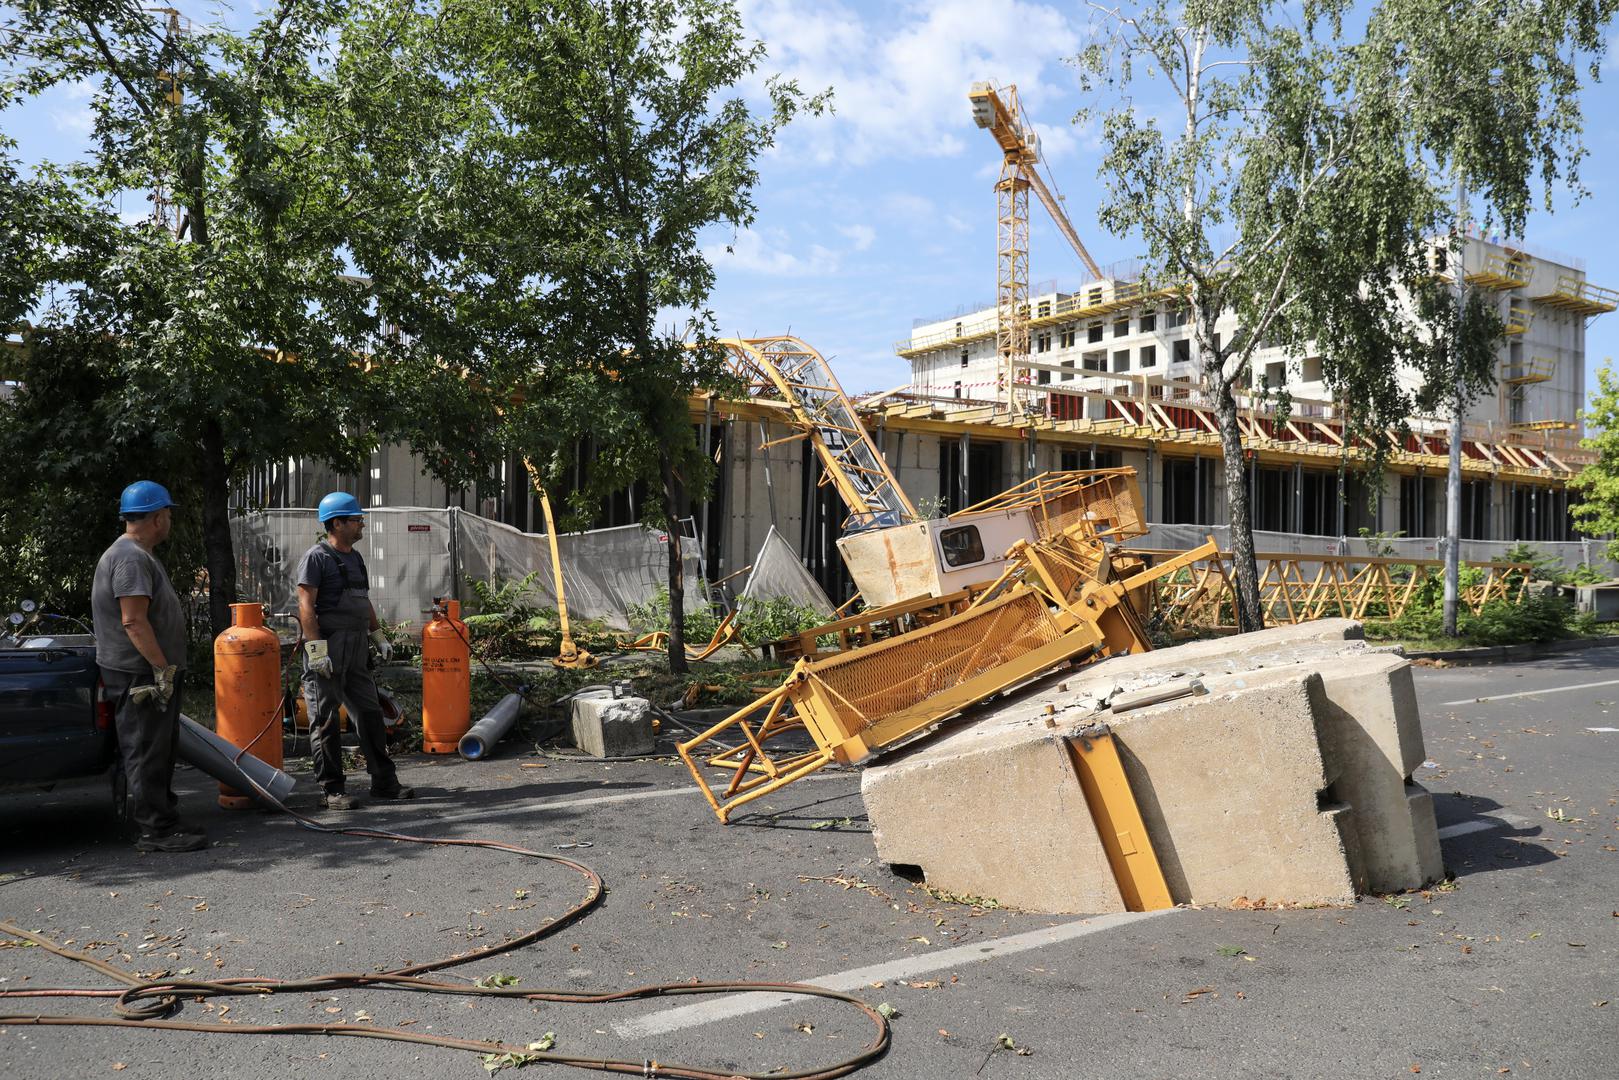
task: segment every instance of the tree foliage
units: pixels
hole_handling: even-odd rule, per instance
[[[731,0],[557,0],[514,4],[471,0],[449,7],[426,28],[405,2],[375,5],[388,32],[350,40],[354,79],[383,80],[414,94],[437,93],[463,110],[448,183],[426,194],[441,236],[454,238],[454,257],[469,271],[444,294],[479,312],[476,318],[439,319],[423,307],[407,314],[404,336],[437,355],[453,356],[468,376],[441,452],[447,457],[513,454],[530,462],[548,489],[571,473],[581,441],[590,440],[596,451],[571,502],[575,511],[592,507],[608,494],[645,481],[661,495],[644,518],[668,529],[672,666],[683,669],[680,514],[710,481],[711,462],[695,436],[688,403],[694,392],[730,385],[707,300],[715,276],[698,240],[713,225],[741,228],[753,221],[758,158],[798,111],[823,105],[786,81],[768,83],[769,109],[757,115],[735,90],[763,62],[764,47],[746,39]],[[422,269],[408,266],[376,270],[377,279],[409,281]],[[388,145],[408,157],[423,140],[397,137]]]
[[[694,439],[687,400],[694,390],[727,383],[706,300],[714,275],[697,241],[707,227],[750,223],[758,157],[807,99],[790,83],[769,83],[767,108],[756,116],[734,89],[764,60],[730,0],[462,0],[426,5],[406,0],[280,0],[242,30],[200,24],[177,34],[133,0],[17,3],[0,42],[27,41],[0,104],[14,104],[71,81],[91,84],[94,130],[83,159],[1,174],[0,226],[8,236],[31,220],[27,256],[0,255],[0,315],[33,323],[17,362],[24,389],[0,413],[0,443],[26,465],[5,492],[5,528],[31,529],[24,506],[62,515],[77,503],[108,507],[126,481],[145,474],[197,495],[215,629],[236,592],[227,516],[230,489],[252,466],[304,456],[355,472],[380,441],[406,439],[450,485],[490,481],[513,456],[531,460],[548,484],[569,472],[583,438],[598,449],[575,509],[640,480],[652,480],[663,495],[651,516],[671,523],[708,480],[709,459]],[[178,209],[178,229],[117,214],[119,199],[158,186]],[[671,592],[679,612],[679,533],[671,527]],[[58,577],[105,539],[97,536],[61,556]],[[71,492],[46,480],[69,474],[81,485]]]
[[[1609,359],[1597,372],[1598,386],[1583,415],[1588,435],[1581,441],[1581,446],[1598,454],[1597,460],[1584,468],[1570,483],[1569,487],[1579,495],[1580,501],[1571,508],[1572,517],[1579,530],[1586,535],[1619,537],[1619,375]],[[1609,539],[1608,558],[1619,558],[1619,539]]]
[[[241,36],[207,25],[176,35],[138,3],[20,3],[9,30],[27,34],[29,56],[5,91],[7,105],[73,80],[93,85],[91,146],[81,160],[42,166],[37,175],[57,183],[70,205],[37,240],[37,259],[17,303],[36,329],[25,334],[19,359],[22,388],[4,418],[5,443],[32,479],[67,473],[94,479],[95,491],[36,486],[37,507],[64,514],[77,505],[111,506],[124,483],[146,475],[198,496],[185,512],[201,524],[212,628],[225,626],[236,585],[227,516],[230,486],[253,466],[302,454],[353,471],[376,441],[375,419],[384,414],[385,382],[367,377],[364,348],[378,327],[374,306],[346,263],[345,202],[318,144],[308,141],[305,120],[329,101],[315,61],[342,5],[282,3]],[[157,185],[173,200],[178,223],[122,217],[119,199]],[[52,387],[66,380],[89,396],[60,399]],[[165,94],[172,74],[179,73],[180,101]],[[85,539],[92,550],[108,537]]]
[[[1279,346],[1292,356],[1318,355],[1350,434],[1379,463],[1417,402],[1399,376],[1406,369],[1446,385],[1458,361],[1474,390],[1487,386],[1489,319],[1464,316],[1459,340],[1418,316],[1442,321],[1443,298],[1433,279],[1430,240],[1459,230],[1447,196],[1455,173],[1476,191],[1488,217],[1510,231],[1520,229],[1534,193],[1577,178],[1581,124],[1577,51],[1597,70],[1615,0],[1499,0],[1481,5],[1440,0],[1380,0],[1355,36],[1344,25],[1361,10],[1345,0],[1312,0],[1300,6],[1254,0],[1155,1],[1123,8],[1093,4],[1103,31],[1079,60],[1088,89],[1113,93],[1100,116],[1106,149],[1101,171],[1109,190],[1100,217],[1113,233],[1140,237],[1146,282],[1178,290],[1188,306],[1199,379],[1219,422],[1231,519],[1240,625],[1261,624],[1237,396],[1254,392],[1253,356],[1260,347]],[[1142,85],[1172,94],[1173,120],[1162,123],[1133,99]],[[1215,326],[1224,312],[1235,313],[1239,328],[1221,339]]]

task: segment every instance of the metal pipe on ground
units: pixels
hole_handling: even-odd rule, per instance
[[[218,780],[239,791],[257,796],[261,788],[278,802],[286,802],[297,782],[287,774],[239,748],[182,714],[180,720],[177,751],[180,758]]]
[[[459,740],[458,751],[464,759],[471,761],[482,760],[508,734],[520,715],[525,689],[506,695]]]

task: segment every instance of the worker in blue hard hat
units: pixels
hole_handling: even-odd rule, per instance
[[[124,488],[118,508],[125,530],[102,555],[94,572],[91,601],[97,660],[106,694],[115,702],[116,737],[126,781],[127,813],[138,829],[136,848],[148,852],[188,852],[206,846],[204,834],[180,826],[172,780],[176,758],[187,641],[185,618],[178,597],[154,549],[170,537],[173,501],[165,486],[143,479]]]
[[[381,799],[413,799],[415,790],[401,784],[387,748],[384,715],[370,667],[368,640],[385,663],[393,653],[369,597],[369,575],[363,558],[355,548],[365,529],[364,511],[351,493],[331,492],[319,502],[319,518],[327,534],[303,555],[296,569],[299,617],[305,642],[303,684],[309,719],[312,763],[327,809],[350,810],[358,804],[345,790],[339,726],[340,708],[345,706],[356,727],[370,779],[371,796]]]

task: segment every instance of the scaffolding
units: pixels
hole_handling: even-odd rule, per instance
[[[1534,302],[1556,309],[1586,316],[1594,316],[1613,312],[1619,308],[1619,290],[1597,286],[1576,276],[1564,274],[1557,277],[1553,290],[1549,293],[1533,297]]]
[[[1523,288],[1528,285],[1531,275],[1529,259],[1524,253],[1511,250],[1503,252],[1490,252],[1486,254],[1480,269],[1465,273],[1464,279],[1468,285],[1493,291]]]

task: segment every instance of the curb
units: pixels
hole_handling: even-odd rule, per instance
[[[1408,660],[1443,660],[1449,664],[1464,665],[1497,662],[1517,662],[1610,646],[1619,646],[1619,635],[1591,638],[1581,638],[1545,643],[1525,643],[1512,645],[1429,651],[1404,652]]]

